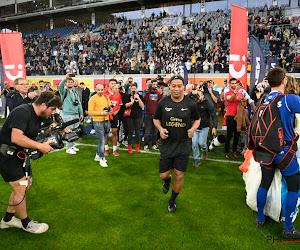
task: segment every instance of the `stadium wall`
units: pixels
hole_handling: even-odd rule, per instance
[[[209,80],[213,80],[215,83],[215,90],[221,91],[225,79],[228,79],[228,73],[226,74],[189,74],[189,83],[194,84],[201,80],[205,81]],[[80,75],[76,76],[79,82],[84,82],[87,87],[93,92],[95,85],[99,83],[108,84],[109,79],[113,78],[113,75],[108,75]],[[41,80],[49,82],[54,89],[56,89],[58,85],[65,76],[57,76],[50,75],[46,76],[28,76],[27,79],[28,82],[31,86],[31,82],[37,82]],[[132,77],[134,82],[137,82],[138,86],[138,90],[142,90],[146,88],[146,79],[149,78],[153,79],[157,77],[157,74],[149,75],[151,74],[145,74],[143,75],[139,74],[133,75],[135,74],[124,74],[124,80],[127,81],[128,77]],[[161,75],[163,76],[166,82],[172,76],[169,74],[165,75]],[[250,73],[247,76],[247,84],[250,85]],[[300,79],[300,73],[298,74],[290,74]],[[117,80],[121,80],[123,78],[118,75],[115,77]]]

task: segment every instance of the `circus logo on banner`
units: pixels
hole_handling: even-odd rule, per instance
[[[13,83],[13,81],[17,78],[22,77],[26,78],[25,61],[24,56],[23,43],[22,38],[20,33],[1,33],[0,36],[0,42],[4,74],[5,78],[9,83],[11,87]]]
[[[247,9],[234,5],[232,5],[231,25],[230,46],[230,51],[229,74],[229,78],[235,78],[239,80],[244,83],[246,89],[247,75],[247,67],[248,37],[248,24]]]

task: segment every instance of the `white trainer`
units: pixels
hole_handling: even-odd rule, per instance
[[[76,146],[73,146],[72,149],[76,152],[80,151],[79,150]]]
[[[11,220],[7,222],[4,221],[3,218],[2,218],[0,226],[1,229],[14,228],[22,228],[22,224],[21,220],[17,218],[14,215]]]
[[[99,162],[100,166],[104,167],[108,167],[108,166],[107,162],[105,158],[100,158]]]
[[[101,158],[97,153],[94,159],[96,161],[100,161]],[[102,159],[106,162],[108,161],[104,158]]]
[[[70,147],[67,151],[66,149],[66,153],[71,154],[76,154],[76,151],[71,148]]]
[[[38,223],[37,221],[33,221],[33,220],[29,222],[26,228],[25,229],[22,225],[22,228],[23,230],[31,233],[39,234],[43,233],[47,231],[49,227],[48,224],[44,223]]]
[[[90,134],[96,134],[96,131],[93,129],[91,129]]]
[[[100,161],[101,158],[100,157],[97,153],[94,159],[96,161]]]

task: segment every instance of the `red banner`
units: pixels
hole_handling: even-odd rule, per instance
[[[8,81],[10,86],[13,86],[13,82],[16,78],[21,77],[27,78],[26,77],[25,61],[24,54],[23,43],[21,35],[21,33],[0,33],[0,43],[1,51],[5,80],[7,80]]]
[[[243,83],[246,90],[247,80],[247,63],[248,41],[248,20],[247,9],[234,5],[232,5],[231,18],[231,24],[230,45],[230,49],[229,72],[229,78],[235,78]]]

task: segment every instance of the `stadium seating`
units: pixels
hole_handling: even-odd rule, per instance
[[[59,48],[51,46],[49,60],[33,60],[35,56],[25,52],[28,74],[64,74],[71,71],[77,74],[95,74],[112,73],[120,70],[126,73],[149,73],[149,63],[153,59],[155,63],[155,73],[171,73],[175,58],[179,53],[179,42],[183,43],[181,34],[174,32],[169,28],[167,32],[167,40],[163,39],[164,33],[159,31],[162,27],[162,17],[158,16],[153,18],[128,20],[124,19],[109,23],[98,23],[94,25],[85,24],[77,26],[58,28],[51,30],[23,33],[23,39],[28,38],[24,44],[25,51],[36,46],[35,41],[42,41],[42,48],[52,41],[53,37],[57,38],[60,46],[65,39],[69,47]],[[225,13],[219,10],[202,13],[194,13],[189,17],[183,18],[181,30],[187,32],[187,42],[181,52],[185,62],[189,59],[194,62],[189,72],[202,73],[204,60],[206,56],[211,64],[210,72],[219,71],[228,72],[228,59],[230,44],[229,28],[224,30],[225,23],[230,25],[231,12]],[[271,6],[268,10],[265,6],[248,8],[249,26],[250,33],[256,36],[264,52],[265,56],[269,55],[270,49],[275,42],[279,49],[285,36],[281,34],[287,30],[297,38],[299,37],[298,18],[290,20],[286,18],[280,18],[284,12],[285,6]],[[294,62],[300,62],[298,50],[293,48],[286,44],[286,53],[289,49],[293,50]],[[168,48],[162,57],[158,55],[163,47],[157,47],[160,41]],[[222,68],[218,68],[221,58],[223,51],[227,57]],[[83,46],[82,54],[86,53],[89,58],[78,56],[80,46]],[[267,41],[266,37],[268,30],[275,39]],[[77,62],[75,68],[70,68],[71,57]],[[57,50],[61,59],[53,56],[53,50]],[[203,42],[203,47],[195,47],[196,41]],[[280,57],[280,66],[284,67],[285,59]],[[72,34],[78,34],[80,38],[70,39]],[[289,70],[298,71],[297,67],[289,67]],[[135,39],[129,39],[129,35],[133,32]],[[228,47],[223,47],[223,40],[227,41]],[[151,50],[147,44],[146,39],[151,42]],[[196,53],[196,60],[192,60],[192,55]],[[114,54],[110,54],[109,49],[115,50]],[[289,43],[288,35],[285,43]],[[192,40],[192,47],[190,47],[190,40]],[[273,55],[278,56],[280,51]],[[102,40],[101,33],[104,36]],[[175,41],[172,40],[175,35]],[[250,43],[248,48],[250,52]],[[99,66],[95,65],[96,61]]]

